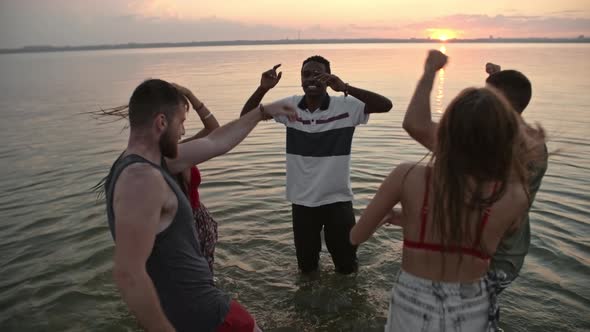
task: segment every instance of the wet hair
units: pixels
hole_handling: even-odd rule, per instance
[[[446,248],[463,246],[467,243],[473,243],[472,228],[464,226],[473,225],[470,221],[476,214],[480,219],[484,210],[501,198],[506,190],[508,182],[516,175],[524,190],[528,193],[525,155],[522,151],[524,145],[520,130],[518,116],[501,93],[492,88],[469,88],[462,91],[449,105],[439,123],[433,161],[433,186],[434,196],[433,219],[434,231],[439,233],[442,244]],[[484,191],[484,185],[492,182],[496,183],[496,191],[490,195]]]
[[[512,106],[518,113],[522,113],[529,103],[532,95],[532,87],[530,82],[526,76],[520,72],[515,70],[503,70],[489,76],[486,80],[487,83],[502,92]]]
[[[306,63],[311,62],[315,62],[320,63],[324,65],[326,69],[326,71],[329,75],[331,73],[330,62],[326,59],[323,57],[318,55],[314,55],[304,60],[302,66],[305,66]]]
[[[184,105],[186,101],[183,95],[171,84],[165,81],[158,79],[149,79],[140,84],[134,91],[130,99],[128,106],[128,113],[130,128],[133,129],[148,126],[158,113],[163,113],[169,120],[173,117],[179,105]]]

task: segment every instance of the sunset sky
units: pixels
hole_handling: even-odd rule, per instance
[[[297,1],[269,0],[148,0],[144,1],[130,0],[0,0],[0,48],[12,48],[30,45],[85,45],[136,42],[177,42],[190,41],[336,38],[473,38],[493,36],[498,37],[576,37],[582,34],[590,37],[590,0],[505,0],[485,1],[463,0],[446,1],[346,0],[301,0]]]

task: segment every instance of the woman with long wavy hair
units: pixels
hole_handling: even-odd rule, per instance
[[[396,167],[385,180],[350,234],[352,244],[357,245],[367,240],[384,221],[391,217],[392,209],[398,202],[403,206],[402,214],[395,223],[403,228],[403,245],[402,268],[392,292],[386,331],[483,331],[491,329],[490,318],[490,297],[485,277],[490,259],[502,237],[518,228],[529,205],[526,170],[527,154],[525,141],[529,140],[520,119],[502,95],[491,88],[467,88],[450,103],[438,125],[433,157],[427,165],[405,163]]]

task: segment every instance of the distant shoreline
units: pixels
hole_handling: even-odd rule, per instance
[[[176,43],[133,43],[105,45],[71,46],[53,46],[49,45],[27,46],[21,48],[11,49],[0,49],[0,54],[36,53],[49,52],[87,51],[104,50],[136,49],[159,48],[194,47],[225,46],[245,46],[268,45],[292,45],[315,44],[365,44],[388,43],[392,44],[399,43],[434,43],[439,44],[444,42],[436,39],[422,39],[412,38],[408,39],[305,39],[292,40],[288,39],[280,40],[247,40],[225,41],[184,42]],[[483,43],[492,44],[515,43],[574,43],[579,44],[590,43],[590,38],[579,37],[577,38],[491,38],[469,39],[453,39],[445,41],[444,43]]]

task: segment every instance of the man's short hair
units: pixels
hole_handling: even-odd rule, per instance
[[[170,119],[174,114],[183,101],[183,95],[173,85],[163,80],[157,79],[148,79],[139,85],[134,91],[129,102],[129,120],[131,128],[137,128],[149,125],[157,114],[162,113]]]
[[[503,70],[489,76],[486,80],[486,82],[503,93],[510,103],[513,108],[519,113],[522,113],[529,103],[532,95],[532,89],[531,84],[527,77],[519,71],[513,70]]]
[[[302,66],[309,62],[315,62],[320,63],[324,65],[328,74],[331,74],[330,63],[328,60],[323,57],[318,55],[315,55],[308,58],[304,61],[303,62]]]

